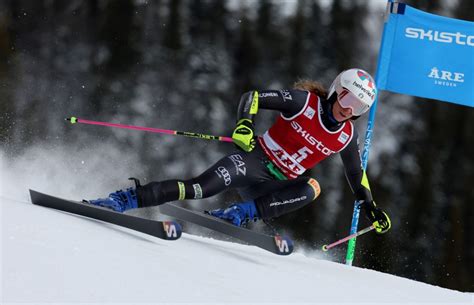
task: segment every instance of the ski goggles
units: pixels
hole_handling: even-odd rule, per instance
[[[352,115],[357,116],[359,116],[366,112],[370,107],[370,106],[362,102],[362,101],[349,91],[347,89],[343,89],[343,91],[339,94],[338,95],[338,100],[340,105],[344,108],[351,108],[352,110]]]

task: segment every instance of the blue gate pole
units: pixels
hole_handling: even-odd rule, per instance
[[[374,126],[375,122],[375,118],[378,101],[379,91],[377,96],[370,110],[369,115],[365,137],[364,146],[361,158],[361,162],[363,171],[365,172],[367,168],[369,154]],[[350,232],[351,235],[357,232],[360,213],[358,206],[358,202],[355,200]],[[348,246],[346,257],[346,265],[352,265],[354,258],[355,249],[356,245],[356,238],[354,238],[349,241]],[[375,78],[376,87],[379,88],[378,79],[378,73],[380,69],[380,54],[379,54],[376,73]],[[390,13],[389,7],[391,2],[394,0],[388,0],[386,14]],[[384,40],[385,32],[385,23],[384,28],[382,35],[380,46],[381,46]],[[379,52],[383,48],[379,47]],[[389,16],[386,16],[386,21]]]
[[[371,139],[372,137],[376,111],[378,97],[374,102],[374,103],[370,110],[366,133],[365,136],[364,147],[363,152],[361,157],[362,165],[363,170],[366,171],[371,143]],[[355,201],[351,225],[350,234],[356,233],[358,229],[359,216],[360,212],[357,201]],[[356,242],[356,238],[354,238],[349,241],[347,253],[346,258],[346,264],[351,266],[354,259],[354,255]]]

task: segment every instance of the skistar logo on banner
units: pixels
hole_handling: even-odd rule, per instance
[[[465,45],[469,46],[474,47],[474,35],[468,35],[458,32],[454,33],[446,32],[440,32],[432,29],[426,30],[419,28],[406,27],[405,32],[405,36],[409,38],[420,39],[422,40],[425,39],[432,41],[444,43],[454,43],[460,45]]]
[[[388,6],[388,10],[381,47],[379,54],[379,65],[376,84],[378,88],[394,92],[427,98],[474,107],[474,22],[450,18],[427,13],[413,8],[405,4],[391,2]]]

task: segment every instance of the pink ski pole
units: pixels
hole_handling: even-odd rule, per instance
[[[94,121],[72,117],[68,118],[65,119],[71,122],[71,124],[81,123],[82,124],[95,125],[111,127],[117,128],[126,129],[136,130],[149,132],[166,134],[175,135],[180,135],[184,136],[197,138],[211,140],[216,140],[226,142],[233,142],[232,137],[219,136],[209,135],[198,133],[182,131],[171,130],[147,127],[128,125],[113,123]]]
[[[325,252],[334,247],[338,245],[356,237],[364,234],[369,232],[374,229],[376,228],[374,227],[376,226],[372,225],[368,227],[350,235],[335,242],[328,245],[324,245],[322,246],[322,250]]]

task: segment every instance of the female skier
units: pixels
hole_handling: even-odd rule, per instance
[[[334,153],[340,153],[344,165],[346,177],[356,199],[368,218],[374,225],[378,233],[385,233],[390,229],[391,223],[387,214],[375,205],[371,193],[366,173],[362,170],[358,145],[358,135],[351,120],[355,120],[369,109],[375,100],[377,93],[373,79],[368,73],[360,69],[350,69],[342,72],[336,77],[327,93],[323,86],[313,81],[298,81],[292,90],[280,90],[250,91],[242,95],[238,108],[238,119],[232,138],[240,150],[224,157],[199,176],[186,180],[177,179],[155,182],[111,193],[107,198],[87,201],[91,204],[109,208],[121,212],[131,209],[159,205],[169,201],[206,198],[230,188],[237,188],[244,201],[231,205],[227,208],[210,211],[211,215],[228,221],[237,226],[243,226],[250,220],[267,219],[274,218],[301,208],[316,199],[320,193],[320,185],[314,178],[302,176],[303,173]],[[276,110],[281,114],[276,121],[262,136],[256,137],[254,133],[255,116],[260,109]]]

